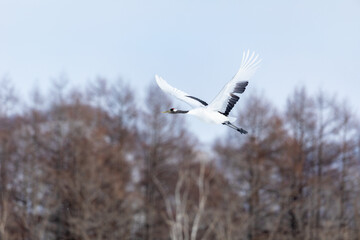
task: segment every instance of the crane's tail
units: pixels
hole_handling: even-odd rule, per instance
[[[226,122],[224,122],[223,125],[225,125],[233,129],[234,129],[242,134],[247,134],[248,132],[242,128],[239,128],[234,125],[228,121]]]

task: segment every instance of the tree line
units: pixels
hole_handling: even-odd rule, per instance
[[[31,240],[54,239],[85,240],[89,239],[180,240],[215,239],[267,240],[304,239],[319,240],[360,239],[360,130],[359,119],[349,104],[321,91],[312,95],[304,88],[295,89],[281,110],[259,94],[246,92],[237,113],[239,125],[250,131],[248,135],[242,135],[231,129],[223,136],[219,136],[210,147],[203,147],[195,134],[191,133],[183,116],[169,116],[160,112],[175,105],[154,84],[148,87],[146,97],[143,102],[130,86],[122,81],[112,82],[100,78],[83,88],[71,89],[61,79],[44,95],[37,90],[33,91],[30,102],[19,98],[6,78],[0,90],[0,240],[26,239]],[[12,110],[21,105],[21,111]]]

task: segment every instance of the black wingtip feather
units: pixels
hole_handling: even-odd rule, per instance
[[[230,97],[228,101],[228,103],[224,112],[219,112],[226,116],[228,116],[230,112],[233,108],[237,102],[240,98],[239,96],[235,95],[235,93],[239,93],[240,94],[244,92],[245,91],[248,84],[248,81],[244,81],[237,83],[232,93],[230,93]]]
[[[228,116],[230,112],[240,98],[240,97],[232,93],[230,95],[231,97],[228,102],[228,104],[224,113],[225,116]]]
[[[234,93],[243,93],[245,91],[247,84],[248,86],[248,81],[242,81],[244,82],[240,82],[236,84],[234,91]]]

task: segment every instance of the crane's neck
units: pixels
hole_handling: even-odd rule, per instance
[[[185,114],[189,112],[190,111],[179,110],[177,110],[170,113],[177,114]]]

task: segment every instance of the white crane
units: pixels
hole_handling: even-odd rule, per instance
[[[253,52],[252,54],[248,51],[243,53],[241,65],[238,71],[231,81],[226,84],[220,92],[210,104],[208,104],[204,101],[175,88],[170,85],[162,78],[155,74],[156,81],[159,87],[165,92],[176,97],[194,107],[193,109],[184,111],[173,108],[163,113],[180,114],[186,114],[193,115],[206,122],[225,125],[234,129],[243,134],[247,134],[247,131],[232,124],[236,119],[236,118],[228,116],[230,112],[239,99],[238,94],[242,94],[245,90],[249,80],[257,68],[261,60],[258,60],[258,56]]]

